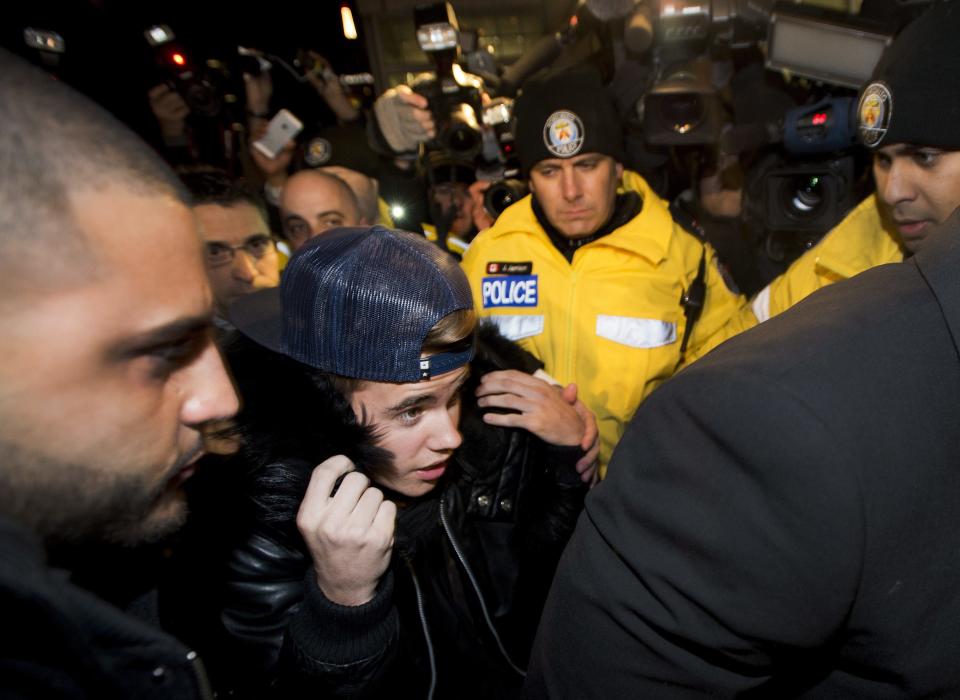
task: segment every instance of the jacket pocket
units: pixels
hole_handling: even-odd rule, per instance
[[[637,348],[655,348],[676,342],[677,336],[677,324],[657,319],[653,319],[597,314],[596,334],[601,337],[626,346]]]
[[[544,329],[544,315],[531,315],[517,314],[503,315],[493,314],[488,317],[498,328],[501,334],[507,338],[514,341],[541,334]]]

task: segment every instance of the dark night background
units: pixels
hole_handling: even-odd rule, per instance
[[[207,58],[233,59],[238,44],[263,49],[292,59],[295,48],[313,48],[326,57],[338,74],[369,71],[362,24],[354,6],[354,13],[360,38],[350,42],[343,37],[340,16],[340,2],[296,2],[292,0],[272,0],[257,4],[228,3],[221,0],[143,0],[28,0],[7,5],[0,35],[0,45],[40,64],[39,52],[27,49],[22,35],[25,27],[55,31],[63,37],[67,48],[58,66],[49,69],[61,79],[86,93],[139,131],[151,129],[146,91],[159,81],[150,48],[142,32],[154,24],[168,24],[195,64],[202,64]],[[275,92],[291,91],[287,101],[296,100],[297,84],[285,85],[283,75],[275,79]]]

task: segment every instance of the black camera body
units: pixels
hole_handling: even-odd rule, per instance
[[[426,98],[437,128],[434,147],[462,157],[471,158],[480,153],[483,143],[483,137],[480,126],[482,107],[481,93],[484,83],[478,78],[462,71],[449,69],[442,73],[443,65],[439,65],[436,74],[422,74],[413,84],[412,89]]]
[[[181,94],[193,114],[208,118],[216,118],[239,106],[238,90],[229,67],[222,61],[210,58],[202,64],[196,61],[191,53],[176,41],[172,31],[165,25],[156,25],[145,31],[146,40],[152,49],[153,62],[158,75],[158,82],[164,82]]]

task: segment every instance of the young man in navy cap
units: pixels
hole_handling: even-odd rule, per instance
[[[960,206],[960,130],[956,126],[960,117],[960,91],[954,81],[942,79],[960,67],[953,40],[960,30],[960,8],[938,8],[938,21],[918,21],[907,27],[885,53],[860,97],[858,117],[862,144],[873,151],[876,192],[865,199],[817,244],[741,308],[723,329],[687,357],[690,362],[728,338],[778,314],[820,288],[855,275],[876,265],[901,261],[921,248],[929,232]]]
[[[239,418],[253,479],[254,526],[232,558],[224,620],[236,643],[239,665],[273,680],[282,693],[384,696],[388,692],[411,697],[512,697],[518,693],[533,633],[557,557],[575,521],[586,487],[576,467],[593,421],[569,401],[572,397],[530,374],[539,363],[488,328],[475,340],[476,318],[468,282],[453,258],[419,235],[376,227],[333,229],[303,246],[288,264],[279,289],[248,295],[232,309],[231,318],[244,335],[227,351],[246,405]]]
[[[491,227],[476,237],[462,259],[480,315],[495,320],[501,331],[544,362],[546,371],[563,383],[576,382],[587,405],[597,414],[601,433],[601,471],[636,407],[651,391],[675,372],[686,347],[693,347],[718,330],[738,306],[737,297],[727,289],[716,266],[713,250],[674,222],[667,206],[638,174],[623,171],[623,134],[615,105],[594,71],[574,69],[526,83],[516,103],[516,139],[518,156],[529,177],[530,195],[506,210]]]

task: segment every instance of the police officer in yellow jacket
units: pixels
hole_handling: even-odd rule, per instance
[[[493,226],[476,236],[462,260],[481,315],[493,319],[505,335],[517,341],[544,362],[546,371],[563,384],[575,383],[584,402],[597,415],[601,439],[601,475],[625,425],[641,401],[676,370],[686,346],[692,348],[717,332],[736,310],[740,299],[728,290],[716,266],[713,250],[673,221],[667,203],[660,199],[640,176],[623,170],[622,132],[615,107],[595,72],[579,69],[528,82],[515,105],[517,152],[529,179],[531,194],[503,212]]]
[[[960,55],[953,44],[942,37],[920,37],[913,42],[898,38],[878,64],[870,81],[861,93],[858,115],[861,141],[874,151],[873,171],[877,191],[854,209],[814,247],[805,253],[750,301],[713,337],[688,353],[684,360],[689,363],[728,338],[781,313],[821,287],[841,281],[880,264],[898,262],[917,251],[932,226],[943,222],[960,203],[960,83],[942,78],[960,69]],[[959,6],[952,12],[960,15]]]

